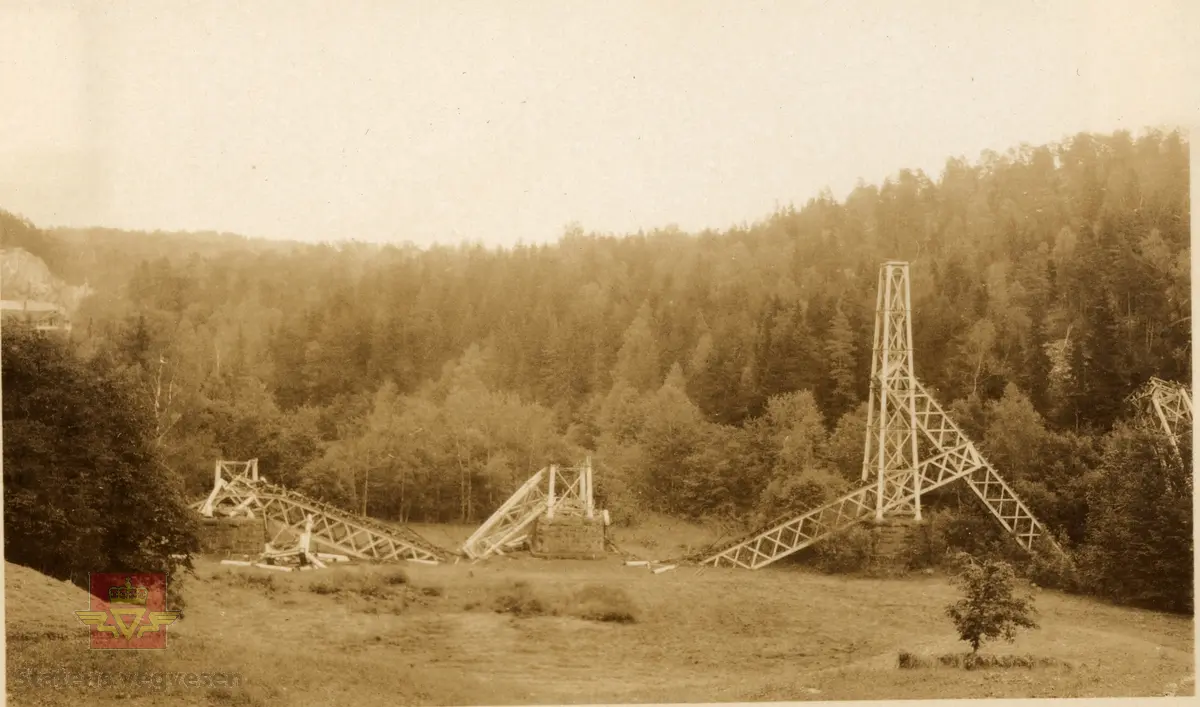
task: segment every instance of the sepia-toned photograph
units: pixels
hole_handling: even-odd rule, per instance
[[[0,334],[6,705],[544,705],[1195,697],[1190,129],[1198,122],[1200,4],[1179,0],[948,2],[660,0],[446,2],[291,0],[5,0],[0,10]]]

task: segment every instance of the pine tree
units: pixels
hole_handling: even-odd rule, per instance
[[[624,333],[623,341],[613,372],[613,378],[624,381],[639,391],[648,391],[656,389],[661,381],[659,370],[659,347],[652,328],[651,310],[648,303],[643,303],[634,319]]]
[[[832,389],[825,407],[828,415],[839,416],[852,407],[858,400],[856,362],[857,347],[854,334],[839,302],[825,337],[825,356],[832,385]]]

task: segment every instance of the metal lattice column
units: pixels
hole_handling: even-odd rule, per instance
[[[872,473],[876,473],[875,520],[882,520],[885,514],[907,516],[920,520],[921,475],[917,471],[919,464],[918,441],[919,431],[916,418],[916,382],[914,374],[911,320],[911,300],[908,263],[889,261],[880,270],[878,287],[867,427],[864,445],[863,481],[867,481]]]
[[[1179,384],[1152,377],[1145,386],[1129,398],[1132,403],[1146,413],[1156,418],[1178,454],[1178,439],[1185,434],[1190,434],[1192,423],[1192,403],[1189,388]]]
[[[834,501],[775,522],[748,535],[693,557],[708,566],[759,569],[869,518],[910,514],[920,518],[920,494],[962,479],[1022,548],[1030,552],[1049,551],[1069,560],[1052,536],[915,377],[913,366],[910,295],[907,263],[887,262],[880,272],[869,417],[864,451],[863,482],[875,471],[877,479]],[[1178,410],[1177,418],[1190,424],[1190,399],[1185,395],[1165,408],[1161,401],[1158,409]],[[918,459],[918,439],[923,439],[930,450],[927,458]]]

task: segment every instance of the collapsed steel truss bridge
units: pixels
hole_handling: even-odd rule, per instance
[[[911,301],[908,263],[889,261],[882,266],[879,275],[868,419],[864,447],[863,482],[874,473],[875,479],[851,493],[692,558],[708,566],[759,569],[862,521],[899,517],[921,518],[921,494],[962,479],[1022,548],[1031,552],[1046,550],[1062,555],[1062,550],[1023,502],[914,375],[911,324]]]
[[[214,473],[214,488],[207,498],[192,505],[204,516],[238,516],[261,517],[275,530],[274,544],[287,534],[299,538],[306,530],[307,517],[311,516],[310,538],[313,543],[354,558],[381,561],[412,560],[437,563],[448,558],[448,553],[425,540],[411,530],[337,508],[280,486],[269,483],[258,475],[257,459],[247,461],[216,461]]]
[[[1178,443],[1181,437],[1191,434],[1192,424],[1192,403],[1190,391],[1186,386],[1160,379],[1152,376],[1148,382],[1128,399],[1135,408],[1150,419],[1156,420],[1177,453],[1179,452]]]
[[[532,476],[497,509],[462,545],[462,552],[472,559],[482,559],[494,553],[503,554],[505,549],[516,547],[527,540],[530,527],[541,515],[551,519],[556,515],[575,515],[593,518],[594,512],[592,465],[589,458],[582,466],[565,468],[554,465],[541,469]]]

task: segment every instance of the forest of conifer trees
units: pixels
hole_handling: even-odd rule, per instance
[[[861,184],[842,202],[827,193],[749,225],[691,234],[673,228],[628,235],[593,234],[571,225],[556,244],[509,248],[299,244],[262,241],[224,234],[132,233],[100,229],[42,229],[3,213],[4,248],[21,247],[42,258],[60,278],[95,290],[75,314],[71,347],[126,381],[146,413],[155,463],[181,479],[189,498],[209,490],[213,460],[258,458],[263,475],[328,501],[394,521],[479,523],[534,470],[593,456],[599,500],[623,524],[650,512],[748,526],[805,507],[859,483],[878,266],[888,258],[911,262],[915,370],[1039,516],[1087,563],[1089,589],[1127,602],[1191,609],[1191,486],[1145,482],[1163,458],[1144,451],[1155,442],[1131,427],[1125,398],[1152,376],[1190,384],[1190,217],[1187,137],[1177,132],[1140,134],[1078,135],[1055,144],[949,160],[938,178],[906,170],[879,185]],[[947,490],[930,501],[951,544],[998,548],[1003,538],[972,499]],[[1146,532],[1172,538],[1146,558],[1122,554],[1122,540]],[[15,428],[5,394],[5,483]],[[17,353],[5,343],[5,393]],[[1150,575],[1165,577],[1165,589],[1147,586]],[[1147,509],[1176,509],[1157,520]]]

